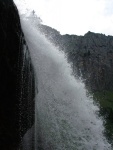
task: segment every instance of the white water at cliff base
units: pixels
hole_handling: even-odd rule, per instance
[[[103,120],[98,117],[97,113],[99,108],[93,104],[93,99],[86,96],[86,92],[85,87],[83,83],[76,80],[71,74],[71,68],[66,59],[64,53],[60,51],[49,42],[47,40],[38,30],[38,28],[34,25],[30,19],[21,18],[21,22],[23,31],[25,35],[25,38],[29,48],[32,60],[34,67],[37,80],[38,92],[36,96],[36,100],[35,133],[35,150],[95,150],[111,150],[111,146],[107,141],[103,134],[104,129],[103,124]]]

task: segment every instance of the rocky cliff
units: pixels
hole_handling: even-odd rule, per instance
[[[113,37],[111,36],[106,36],[102,34],[90,32],[90,31],[83,36],[71,35],[65,34],[67,35],[59,35],[61,34],[57,31],[56,30],[44,25],[39,25],[39,27],[38,27],[41,31],[41,32],[45,34],[45,36],[57,46],[61,49],[66,52],[68,60],[72,64],[73,70],[74,73],[76,77],[82,77],[82,78],[89,89],[94,90],[92,91],[112,90],[113,90],[113,68],[112,70],[113,64]]]
[[[23,33],[21,29],[20,21],[17,8],[16,7],[12,0],[0,0],[0,150],[14,150],[18,149],[20,143],[24,135],[27,131],[30,127],[31,128],[34,122],[34,104],[35,88],[35,84],[34,73],[29,53],[29,51],[26,44]]]

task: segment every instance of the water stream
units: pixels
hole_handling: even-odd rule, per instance
[[[104,129],[103,122],[102,118],[98,118],[98,110],[99,110],[98,106],[94,105],[92,97],[87,97],[86,91],[85,87],[83,83],[75,79],[72,74],[72,70],[70,64],[68,64],[64,53],[52,45],[38,30],[36,25],[36,21],[33,22],[33,17],[32,19],[24,17],[24,19],[22,16],[21,21],[22,27],[30,52],[35,71],[37,82],[38,88],[38,92],[36,96],[36,105],[35,128],[35,150],[41,150],[39,149],[48,150],[111,150],[111,146],[107,141],[103,134]]]

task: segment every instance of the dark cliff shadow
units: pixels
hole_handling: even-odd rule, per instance
[[[20,21],[17,8],[16,7],[12,0],[0,0],[0,150],[16,150],[19,145],[20,144],[25,133],[31,128],[34,123],[34,110],[35,85],[34,72],[31,61],[28,48],[27,48],[23,33],[21,29]]]

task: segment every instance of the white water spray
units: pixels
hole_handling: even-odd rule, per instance
[[[78,82],[71,74],[71,70],[70,66],[67,62],[65,55],[56,48],[42,35],[37,30],[36,26],[32,24],[30,20],[22,19],[21,21],[23,29],[28,46],[30,50],[31,56],[35,70],[37,81],[38,79],[38,93],[36,97],[36,135],[35,139],[36,145],[35,150],[41,147],[45,150],[110,150],[111,148],[107,141],[103,135],[103,131],[104,129],[102,120],[96,115],[97,110],[98,112],[98,107],[93,105],[93,99],[87,97],[85,88],[83,83]]]
[[[44,150],[111,150],[111,146],[107,141],[103,134],[104,129],[103,122],[96,114],[99,108],[93,104],[93,99],[86,96],[86,91],[83,83],[77,81],[71,74],[71,68],[66,59],[64,53],[61,52],[56,48],[42,35],[40,33],[37,29],[36,24],[36,20],[33,21],[32,17],[28,19],[25,18],[21,18],[21,22],[26,41],[28,45],[35,70],[36,76],[38,83],[38,93],[36,97],[36,111],[35,130],[36,134],[35,141],[36,143],[35,150],[40,150],[40,148]]]

